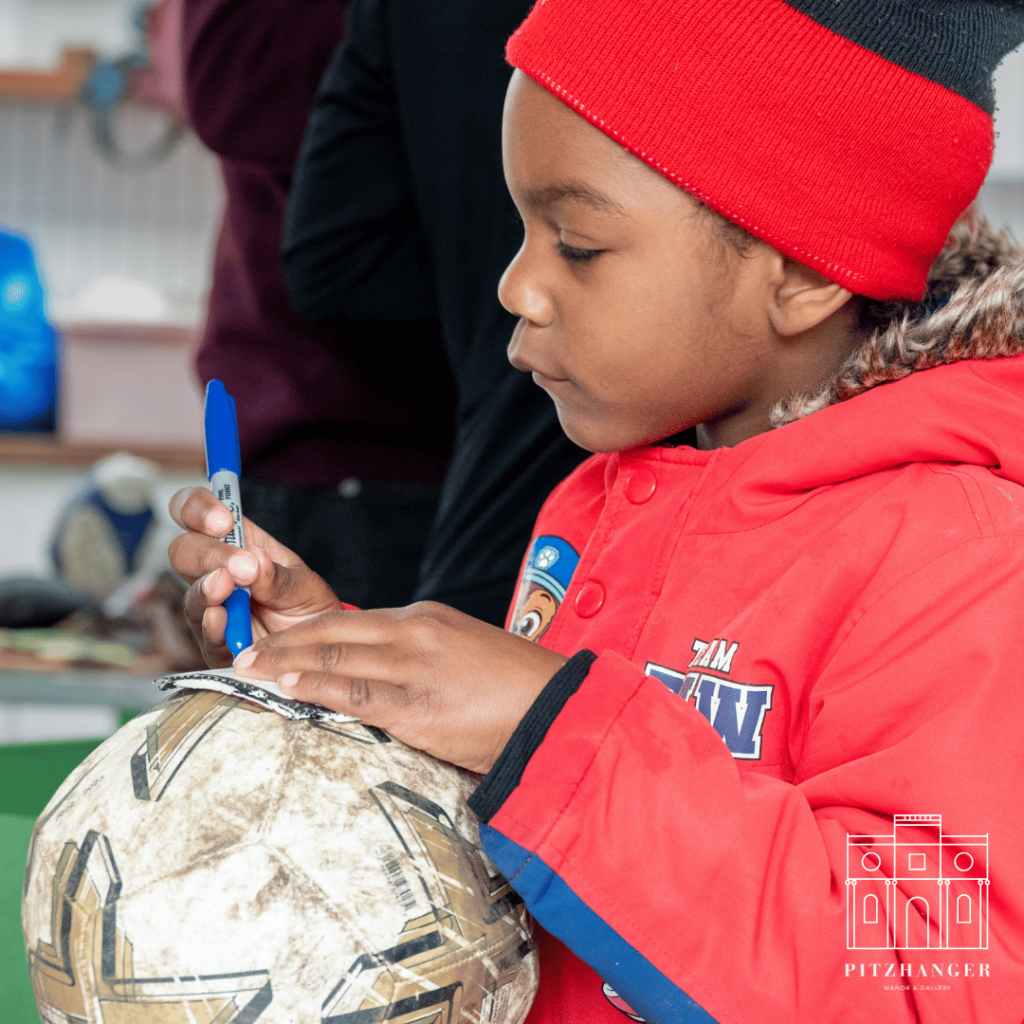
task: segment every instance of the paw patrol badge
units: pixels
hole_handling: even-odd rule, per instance
[[[563,599],[579,561],[579,555],[568,542],[557,536],[548,535],[535,538],[523,574],[510,627],[511,632],[536,641],[547,631]]]

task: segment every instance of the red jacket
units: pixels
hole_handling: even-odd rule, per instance
[[[550,935],[542,941],[541,989],[528,1024],[646,1021],[733,1024],[905,1023],[1020,1024],[1024,1013],[1024,699],[1024,357],[1004,358],[1024,348],[1024,264],[1010,253],[1007,267],[949,300],[917,330],[915,351],[880,376],[904,378],[881,387],[870,357],[839,390],[864,392],[729,449],[653,447],[591,459],[553,493],[540,516],[510,626],[568,655],[581,651],[546,689],[473,799],[486,849]]]

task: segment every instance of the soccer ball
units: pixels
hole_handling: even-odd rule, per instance
[[[480,852],[475,819],[464,803],[476,783],[470,776],[360,723],[289,719],[233,695],[206,690],[182,690],[123,727],[93,752],[59,789],[35,825],[28,858],[22,916],[32,982],[44,1024],[370,1024],[520,1023],[530,1008],[537,982],[537,956],[523,902]]]

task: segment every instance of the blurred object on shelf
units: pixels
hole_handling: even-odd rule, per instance
[[[152,550],[157,526],[154,515],[153,488],[160,471],[154,463],[120,451],[100,460],[88,472],[80,489],[68,502],[61,514],[54,530],[53,558],[57,576],[69,585],[102,600],[110,597],[132,577],[141,572],[153,575],[166,564],[166,554]]]
[[[118,274],[106,274],[90,280],[73,297],[69,311],[70,316],[77,322],[120,323],[165,323],[170,318],[170,307],[167,300],[158,288],[150,284]]]
[[[136,577],[132,588],[127,588],[116,608],[111,601],[84,604],[53,627],[26,629],[0,628],[0,671],[18,670],[45,673],[77,669],[119,670],[138,675],[156,675],[172,671],[186,671],[203,668],[204,662],[185,624],[183,604],[186,587],[172,572],[164,571],[151,578]],[[36,592],[41,581],[32,581]],[[0,590],[7,589],[0,580]]]
[[[56,579],[45,579],[28,576],[17,576],[4,579],[0,577],[0,629],[32,629],[47,628],[55,625],[75,612],[97,605],[95,598]]]
[[[111,324],[77,322],[61,326],[62,380],[60,394],[60,436],[65,443],[81,445],[107,445],[107,451],[96,454],[93,461],[112,451],[126,450],[168,465],[159,454],[176,449],[185,460],[176,464],[202,470],[206,464],[202,452],[202,393],[197,385],[191,357],[196,331],[170,324]]]
[[[46,319],[42,286],[30,244],[20,236],[0,231],[0,429],[22,431],[53,431],[56,426],[57,366],[57,335]]]
[[[165,160],[174,150],[185,131],[181,110],[181,79],[178,55],[180,44],[180,7],[177,0],[159,0],[137,6],[132,16],[132,24],[137,37],[132,51],[114,59],[97,61],[82,86],[79,98],[92,110],[92,135],[95,143],[106,160],[120,169],[140,169]],[[160,131],[141,149],[129,149],[117,130],[117,114],[125,101],[131,98],[148,100],[167,113]]]
[[[0,630],[0,664],[4,669],[39,670],[52,670],[56,662],[62,668],[126,668],[133,662],[134,654],[130,646],[56,628],[42,629]]]
[[[121,451],[98,461],[87,473],[81,486],[59,513],[53,536],[52,557],[58,580],[95,600],[84,603],[50,630],[10,632],[0,642],[0,667],[52,671],[54,661],[68,667],[95,666],[119,667],[137,673],[164,671],[169,666],[201,668],[203,661],[185,624],[183,603],[186,586],[168,569],[165,538],[161,534],[154,489],[160,478],[159,466]]]

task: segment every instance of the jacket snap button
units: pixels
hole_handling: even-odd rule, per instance
[[[628,501],[634,504],[641,504],[647,502],[654,494],[657,488],[657,478],[652,471],[644,467],[639,467],[631,472],[626,482],[625,489],[625,494]]]
[[[581,586],[576,596],[574,605],[576,613],[581,617],[588,618],[596,615],[603,605],[605,598],[605,592],[603,586],[595,581],[589,581]]]

